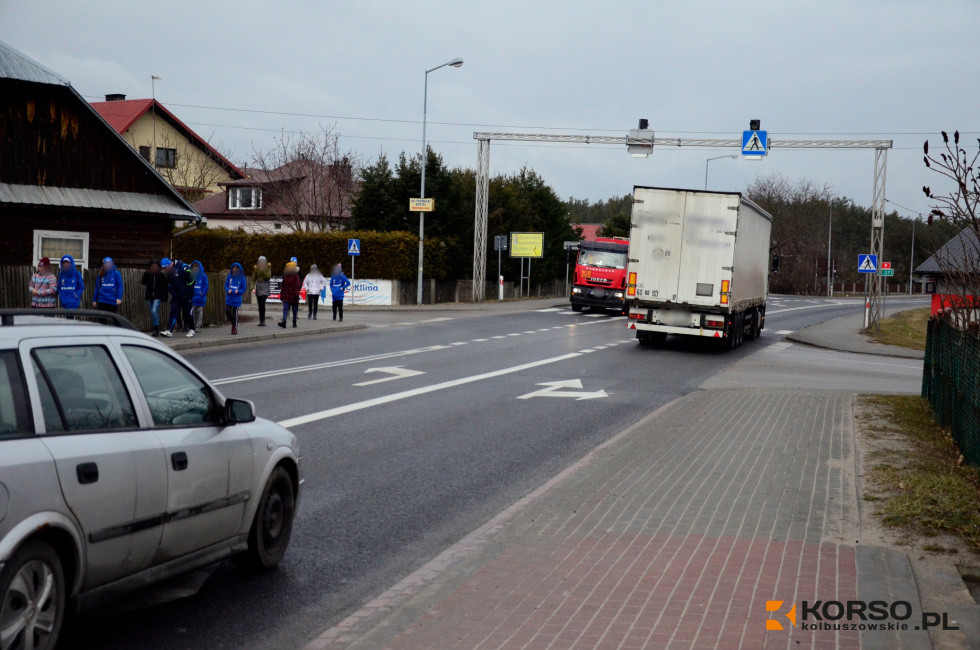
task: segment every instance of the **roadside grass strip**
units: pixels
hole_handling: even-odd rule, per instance
[[[870,466],[870,486],[863,499],[875,505],[875,513],[885,525],[915,535],[927,536],[952,535],[965,543],[972,552],[980,553],[980,475],[976,468],[966,465],[955,442],[936,422],[926,400],[916,396],[862,396],[861,400],[874,416],[861,423],[866,434],[879,444],[866,456]]]

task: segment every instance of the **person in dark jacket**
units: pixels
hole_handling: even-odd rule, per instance
[[[350,280],[344,275],[341,264],[337,264],[332,271],[329,284],[331,290],[333,314],[333,320],[337,321],[339,316],[339,321],[343,322],[343,304],[346,289],[351,286]]]
[[[193,329],[192,310],[192,293],[194,280],[189,266],[181,261],[165,258],[161,259],[161,267],[168,280],[168,288],[171,296],[170,307],[170,312],[167,329],[161,332],[162,336],[171,337],[179,322],[183,322],[185,329]]]
[[[204,312],[207,302],[209,287],[209,279],[200,261],[196,260],[191,264],[192,288],[191,292],[192,314],[192,319],[189,331],[187,332],[186,337],[193,337],[198,329],[203,328],[204,316]]]
[[[102,311],[117,312],[123,297],[123,279],[112,258],[105,257],[97,278],[93,298],[93,306]]]
[[[160,336],[160,313],[161,303],[167,301],[168,291],[168,284],[166,275],[161,270],[159,262],[152,260],[149,264],[141,279],[141,283],[145,288],[145,299],[151,315],[153,329],[152,336],[156,337]]]
[[[238,315],[239,308],[241,307],[243,298],[247,290],[247,280],[243,268],[239,263],[235,262],[232,265],[229,273],[225,281],[225,309],[228,320],[231,324],[231,335],[237,335]]]
[[[64,309],[79,309],[85,288],[83,275],[77,268],[74,258],[68,254],[60,259],[60,270],[58,280],[58,295],[60,306]]]
[[[281,328],[286,328],[289,312],[292,311],[292,316],[293,328],[297,327],[298,306],[302,287],[302,281],[299,275],[299,269],[297,264],[293,262],[288,262],[285,267],[281,284],[280,297],[283,307],[283,314],[282,319],[278,324]]]
[[[256,297],[259,315],[259,321],[258,326],[262,327],[266,326],[265,322],[266,312],[266,302],[271,292],[271,270],[265,256],[260,256],[258,259],[253,271],[252,278],[253,287],[252,292]]]

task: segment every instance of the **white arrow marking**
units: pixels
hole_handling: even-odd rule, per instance
[[[352,384],[355,386],[366,386],[418,375],[426,374],[422,371],[407,369],[402,366],[395,366],[391,367],[368,368],[364,373],[374,373],[379,372],[388,373],[393,376]]]
[[[574,398],[578,401],[582,400],[608,397],[608,394],[602,389],[592,392],[581,391],[561,390],[564,389],[582,389],[583,385],[580,379],[572,379],[560,381],[539,383],[535,385],[547,387],[536,391],[519,396],[518,399],[529,399],[535,397],[559,397]]]

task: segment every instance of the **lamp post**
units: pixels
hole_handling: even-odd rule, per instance
[[[427,116],[427,81],[429,73],[447,66],[458,68],[463,65],[463,60],[459,57],[425,71],[423,115],[423,136],[422,145],[421,178],[420,198],[425,198],[425,180],[427,160],[426,120]],[[419,211],[419,245],[417,291],[417,305],[423,305],[423,267],[424,237],[424,213]]]
[[[708,178],[709,164],[711,161],[726,158],[736,159],[739,156],[736,154],[730,154],[732,155],[727,155],[708,158],[705,163],[705,178],[704,189],[707,190],[708,182]]]

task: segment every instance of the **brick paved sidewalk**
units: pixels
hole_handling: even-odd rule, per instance
[[[308,647],[480,648],[805,647],[930,647],[925,633],[859,633],[855,631],[808,631],[792,625],[786,613],[802,600],[848,600],[895,595],[859,593],[862,565],[880,580],[883,568],[909,563],[865,546],[856,554],[857,519],[851,394],[821,391],[720,390],[695,393],[674,402],[601,447],[311,643]],[[899,571],[889,584],[918,611],[918,596],[912,577]],[[767,631],[766,618],[778,620],[784,629]],[[766,604],[775,599],[785,604],[768,614]]]

